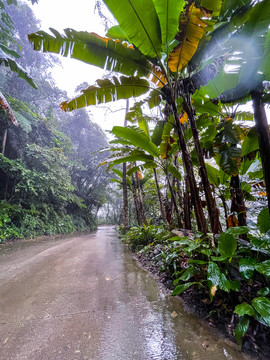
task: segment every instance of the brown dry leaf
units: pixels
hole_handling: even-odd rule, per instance
[[[228,228],[233,227],[237,227],[239,223],[238,220],[234,214],[232,214],[227,218],[226,222],[227,220],[227,224]]]
[[[217,290],[217,286],[213,285],[210,290],[211,295],[214,296],[215,296]]]

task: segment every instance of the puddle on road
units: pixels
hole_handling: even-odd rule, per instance
[[[104,233],[110,238],[107,244],[107,253],[111,253],[112,258],[117,259],[117,270],[112,266],[110,270],[114,275],[107,277],[107,281],[113,281],[112,299],[113,293],[117,293],[117,300],[110,315],[102,336],[98,359],[109,360],[172,360],[181,359],[185,360],[196,359],[200,360],[235,359],[247,359],[244,355],[240,353],[235,345],[216,336],[195,317],[185,311],[180,300],[169,295],[165,295],[151,275],[139,267],[130,254],[116,237],[114,231],[107,228],[100,228],[97,234]]]

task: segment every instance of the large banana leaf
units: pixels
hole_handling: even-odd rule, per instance
[[[160,57],[161,49],[161,34],[159,20],[152,0],[104,0],[104,1],[116,19],[131,43],[135,45],[141,52],[143,54],[152,58]]]
[[[211,17],[203,8],[197,8],[193,3],[189,8],[187,13],[183,12],[180,17],[179,32],[176,38],[179,43],[169,55],[168,63],[169,67],[172,72],[176,72],[182,69],[191,59],[198,48],[199,42],[204,34],[204,29],[206,28],[207,24],[203,19]]]
[[[97,80],[98,86],[91,86],[84,90],[82,90],[83,94],[69,101],[66,101],[61,104],[61,108],[65,111],[71,111],[77,109],[83,108],[90,105],[95,105],[108,102],[115,101],[121,99],[127,99],[131,97],[139,96],[145,93],[149,90],[149,84],[147,80],[136,77],[127,77],[121,76],[120,79],[113,77],[113,81],[107,79],[101,80]]]
[[[106,36],[115,40],[126,41],[128,41],[127,37],[122,28],[118,25],[111,27],[108,31],[106,35]]]
[[[119,137],[123,138],[131,142],[133,145],[142,149],[154,157],[159,157],[160,153],[158,148],[155,144],[151,142],[145,134],[137,131],[135,129],[124,127],[116,126],[112,128],[112,133]]]
[[[2,55],[0,58],[0,66],[4,66],[10,68],[10,70],[17,73],[19,77],[23,79],[31,86],[35,89],[37,89],[37,87],[33,80],[23,68],[14,60],[8,57],[3,57]]]
[[[150,66],[148,62],[138,50],[134,49],[132,45],[128,45],[117,40],[113,40],[105,37],[101,37],[94,33],[82,32],[78,32],[72,29],[64,29],[65,35],[62,35],[54,29],[50,29],[53,35],[40,31],[29,35],[29,40],[34,44],[34,50],[59,54],[65,57],[70,57],[84,62],[93,65],[97,66],[103,69],[121,73],[127,75],[134,75],[143,76],[149,73]]]
[[[162,51],[168,54],[168,49],[169,45],[174,38],[178,31],[179,19],[180,14],[185,4],[185,0],[153,0],[154,5],[159,19],[161,29],[162,45]]]
[[[139,154],[129,155],[113,159],[114,160],[110,159],[100,165],[103,165],[107,163],[110,163],[110,167],[112,167],[119,164],[124,163],[139,161],[146,162],[146,163],[148,162],[152,164],[153,160],[153,157],[150,155],[145,154],[141,154],[137,153]]]

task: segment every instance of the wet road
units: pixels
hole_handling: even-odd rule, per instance
[[[117,238],[112,227],[101,227],[96,233],[80,236],[38,243],[22,244],[11,250],[0,253],[0,360],[161,360],[196,359],[200,360],[233,359],[246,359],[234,346],[214,336],[197,320],[191,315],[185,312],[180,301],[165,294],[151,276],[139,267]]]

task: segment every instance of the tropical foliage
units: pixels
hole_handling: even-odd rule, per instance
[[[50,142],[32,141],[24,150],[22,156],[1,156],[2,166],[13,187],[10,193],[7,185],[3,200],[15,201],[17,191],[21,192],[20,201],[16,206],[24,206],[27,211],[38,211],[26,203],[30,196],[42,198],[48,208],[53,198],[54,212],[64,211],[67,216],[77,215],[87,223],[83,208],[95,214],[105,201],[101,191],[94,191],[108,178],[103,168],[93,169],[85,156],[86,140],[81,133],[77,138],[71,123],[86,121],[86,115],[81,109],[88,106],[137,97],[131,108],[127,108],[125,126],[113,126],[114,139],[103,150],[106,160],[96,155],[96,160],[113,172],[112,184],[123,188],[124,202],[121,219],[125,233],[131,225],[139,225],[126,234],[126,240],[135,250],[145,246],[144,251],[149,252],[157,244],[159,266],[174,280],[174,295],[195,288],[213,304],[217,300],[231,316],[235,327],[235,335],[239,343],[253,322],[262,324],[264,330],[269,332],[269,269],[268,228],[270,204],[270,134],[264,106],[269,102],[269,43],[270,37],[269,24],[270,2],[266,0],[223,1],[219,0],[145,0],[103,0],[119,24],[110,28],[105,36],[66,28],[62,34],[52,28],[50,33],[34,30],[28,36],[34,50],[70,57],[106,70],[108,75],[81,91],[80,95],[61,103],[62,110],[73,114],[59,115],[58,127],[47,121],[45,126]],[[16,118],[26,129],[33,125],[22,118],[27,118],[12,105],[10,109],[2,105],[10,122]],[[180,236],[170,239],[166,231],[175,227],[194,231],[192,237]],[[17,57],[7,46],[13,41],[6,35],[1,48],[7,56]],[[19,71],[7,60],[6,64],[32,85],[29,75]],[[106,216],[110,217],[112,203],[119,205],[112,194],[107,204]],[[7,91],[1,98],[3,104],[17,97]],[[25,103],[36,122],[41,120],[35,111]],[[254,114],[242,107],[253,102]],[[75,147],[82,158],[69,155]],[[35,167],[30,169],[29,157],[34,158]],[[2,224],[6,224],[11,215],[3,216]],[[158,227],[161,223],[166,228],[165,232]],[[3,131],[2,144],[7,142]],[[70,145],[63,133],[71,138]],[[231,306],[221,301],[223,296]],[[237,296],[241,290],[243,295],[240,300]],[[55,96],[50,105],[60,97]],[[41,111],[49,111],[49,105]],[[50,178],[50,184],[46,183],[46,177]]]

